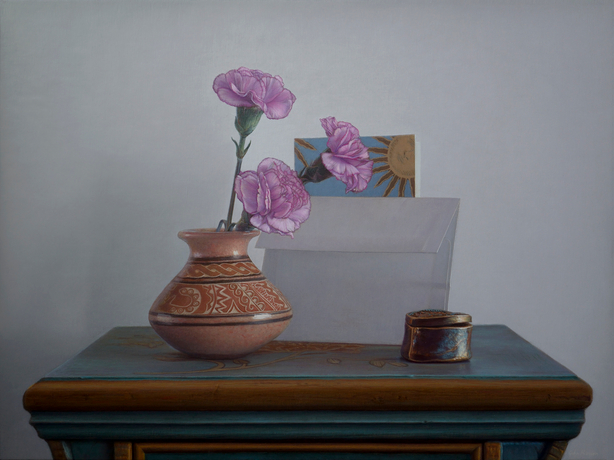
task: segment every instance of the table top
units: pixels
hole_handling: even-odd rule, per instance
[[[473,356],[470,361],[457,363],[411,363],[400,357],[400,346],[334,343],[274,341],[252,354],[235,360],[207,360],[192,358],[173,350],[148,327],[121,327],[113,329],[82,352],[50,373],[26,392],[23,405],[29,410],[210,410],[441,410],[562,410],[583,409],[591,403],[592,391],[588,384],[505,326],[474,326],[471,348]]]
[[[244,358],[232,360],[208,360],[190,357],[172,349],[149,327],[119,327],[113,329],[82,352],[47,375],[44,380],[101,379],[105,380],[222,379],[299,378],[401,378],[532,379],[575,379],[575,375],[505,326],[474,326],[472,342],[473,359],[458,363],[412,363],[401,358],[399,345],[375,345],[336,343],[274,341]]]

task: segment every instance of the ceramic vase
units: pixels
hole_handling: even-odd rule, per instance
[[[159,336],[174,348],[191,356],[212,359],[228,359],[241,357],[255,351],[278,336],[288,325],[292,317],[292,308],[282,293],[268,281],[247,255],[247,248],[250,240],[259,235],[260,231],[225,231],[217,232],[213,229],[194,229],[179,232],[178,236],[189,245],[190,253],[187,263],[175,278],[171,281],[154,302],[149,313],[150,324]]]

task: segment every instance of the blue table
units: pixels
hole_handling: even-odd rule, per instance
[[[190,459],[348,459],[459,460],[464,459],[503,460],[553,460],[561,458],[568,441],[578,435],[584,422],[584,411],[591,403],[592,391],[589,385],[505,326],[474,326],[471,361],[447,364],[415,364],[400,358],[400,346],[277,341],[240,360],[204,360],[191,358],[171,349],[149,327],[120,327],[113,330],[32,386],[24,396],[24,407],[31,412],[31,423],[41,437],[49,443],[54,459],[145,459],[149,460]]]

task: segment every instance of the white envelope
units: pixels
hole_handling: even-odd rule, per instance
[[[294,239],[274,234],[261,234],[255,247],[265,248],[263,272],[287,297],[294,309],[294,318],[280,339],[340,342],[400,344],[403,338],[405,313],[425,309],[447,310],[454,240],[460,200],[455,198],[418,198],[312,197],[312,208],[310,217],[295,234]]]

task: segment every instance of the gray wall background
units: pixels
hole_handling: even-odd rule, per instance
[[[20,398],[28,386],[114,326],[147,324],[147,312],[155,297],[184,264],[188,249],[175,235],[179,229],[214,225],[224,215],[233,167],[233,109],[220,102],[210,88],[215,75],[242,65],[281,75],[298,99],[288,119],[260,122],[244,168],[252,170],[265,155],[292,162],[292,138],[323,136],[318,118],[330,115],[356,124],[364,135],[416,133],[422,144],[422,196],[461,198],[449,309],[472,313],[475,324],[504,323],[585,379],[595,391],[582,434],[570,444],[566,459],[611,459],[614,451],[613,280],[613,100],[613,1],[391,1],[240,1],[1,1],[0,5],[0,458],[5,459],[50,458],[49,449],[30,426]],[[385,315],[384,307],[356,314]],[[255,249],[252,256],[260,264],[263,254]]]

